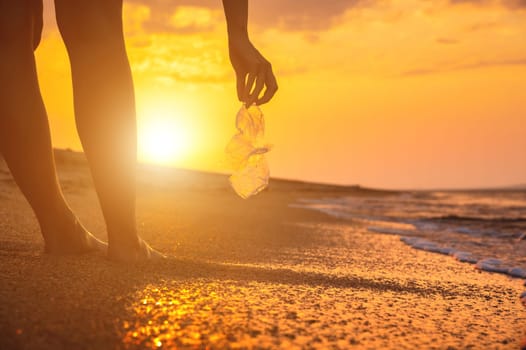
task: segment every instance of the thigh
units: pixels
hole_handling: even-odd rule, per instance
[[[41,35],[43,26],[43,7],[42,0],[0,0],[0,44],[3,48],[8,50],[22,47],[36,49],[41,39]]]
[[[67,46],[76,46],[77,43],[84,45],[92,43],[98,43],[105,40],[113,40],[122,37],[122,0],[55,0],[55,6],[57,22],[62,36]]]

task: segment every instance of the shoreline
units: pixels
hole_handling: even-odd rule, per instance
[[[141,266],[124,266],[109,262],[100,254],[58,258],[42,254],[42,241],[29,208],[4,168],[0,174],[0,273],[4,282],[0,288],[1,305],[0,346],[7,348],[97,348],[101,349],[182,347],[241,348],[253,347],[274,348],[304,347],[313,348],[474,348],[517,349],[525,333],[526,313],[517,297],[523,288],[504,275],[475,272],[472,267],[445,256],[409,248],[396,237],[368,232],[366,226],[350,224],[313,211],[289,207],[297,198],[331,196],[339,193],[273,182],[269,190],[246,202],[237,198],[228,187],[226,176],[156,171],[138,173],[138,222],[140,234],[154,247],[173,257],[166,262]],[[61,183],[68,201],[80,218],[97,237],[105,239],[103,222],[85,164],[66,155],[57,161]]]
[[[375,234],[392,235],[397,237],[408,246],[415,249],[449,256],[462,263],[471,264],[477,270],[493,273],[497,273],[521,280],[526,288],[526,268],[521,258],[514,265],[509,259],[506,263],[497,257],[498,253],[494,251],[487,255],[482,255],[466,250],[452,246],[447,237],[435,237],[429,234],[423,234],[418,226],[422,219],[408,219],[401,217],[366,216],[361,213],[355,213],[351,210],[347,212],[340,207],[342,200],[351,199],[352,195],[346,198],[338,197],[311,200],[300,198],[289,206],[296,208],[302,208],[322,213],[332,218],[341,219],[350,224],[359,223],[367,227],[367,231]],[[517,232],[512,243],[519,244],[525,239],[526,233]],[[477,232],[464,227],[459,227],[453,232],[473,232]],[[516,247],[515,257],[522,257],[520,248]],[[462,218],[455,215],[449,215],[448,218]],[[348,203],[349,208],[353,208],[352,204]],[[469,218],[469,220],[476,220],[476,218]],[[376,210],[371,206],[370,210]]]

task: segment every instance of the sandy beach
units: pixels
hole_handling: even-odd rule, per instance
[[[237,197],[229,187],[226,176],[140,165],[138,183],[138,222],[141,235],[155,248],[172,257],[163,262],[145,265],[127,266],[110,262],[101,254],[59,257],[45,255],[36,220],[3,163],[0,170],[0,349],[253,348],[460,349],[518,349],[526,331],[526,311],[517,296],[524,290],[523,281],[498,274],[480,272],[447,256],[411,249],[396,236],[371,233],[358,224],[353,225],[317,212],[288,206],[300,199],[345,196],[387,196],[389,192],[276,180],[272,180],[268,190],[246,201]],[[105,241],[104,225],[83,154],[57,150],[56,161],[62,186],[70,204],[89,230]]]

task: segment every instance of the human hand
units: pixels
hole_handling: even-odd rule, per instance
[[[270,62],[263,57],[259,51],[255,48],[247,37],[235,37],[229,39],[229,54],[231,62],[236,74],[237,88],[237,93],[239,100],[245,103],[247,107],[253,104],[260,105],[266,103],[272,99],[278,88],[276,79],[272,70]],[[264,87],[265,89],[264,94],[260,97]]]

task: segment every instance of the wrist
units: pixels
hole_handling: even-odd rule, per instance
[[[227,26],[227,31],[229,40],[237,40],[244,39],[248,40],[248,31],[246,26],[240,25],[231,25]]]

